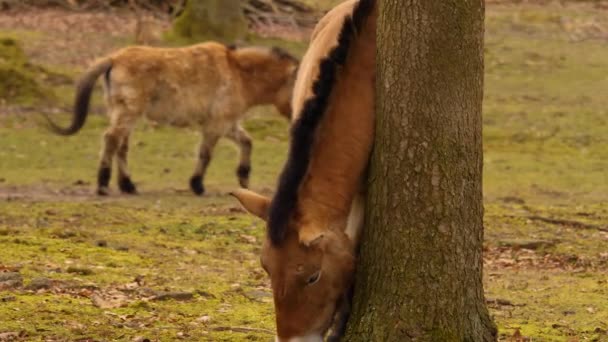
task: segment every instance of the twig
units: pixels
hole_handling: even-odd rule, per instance
[[[535,215],[530,215],[532,216],[527,216],[528,219],[533,220],[540,221],[552,224],[584,229],[595,229],[601,231],[608,232],[608,227],[606,226],[595,225],[582,222],[578,221],[561,219],[552,218]]]
[[[219,327],[215,327],[211,328],[211,330],[216,331],[230,331],[243,333],[254,332],[260,332],[269,334],[274,335],[274,332],[270,330],[262,328],[239,327],[222,326],[217,326]]]
[[[505,299],[495,298],[496,299],[490,298],[486,298],[486,303],[489,304],[496,304],[504,306],[525,306],[525,304],[515,304],[510,301]]]

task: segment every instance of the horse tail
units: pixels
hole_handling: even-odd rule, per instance
[[[111,58],[104,58],[97,62],[86,71],[77,84],[75,100],[73,110],[73,115],[71,125],[65,128],[60,126],[55,123],[47,116],[46,118],[48,122],[50,130],[59,135],[72,135],[78,132],[83,126],[86,120],[88,114],[91,95],[96,81],[105,72],[107,85],[109,86],[109,74],[113,65],[113,62]]]

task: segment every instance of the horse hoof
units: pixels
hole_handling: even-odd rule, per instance
[[[137,190],[135,186],[129,177],[119,178],[119,187],[122,193],[129,194],[137,194]]]
[[[200,176],[193,176],[190,181],[190,187],[194,194],[201,196],[205,193],[205,189],[203,184],[202,183],[202,177]]]
[[[239,183],[242,188],[248,188],[249,184],[249,176],[251,171],[251,167],[248,165],[240,165],[237,169],[237,176],[239,180]]]
[[[104,188],[98,188],[96,192],[98,196],[108,196],[109,194],[109,189],[106,187],[102,187]]]

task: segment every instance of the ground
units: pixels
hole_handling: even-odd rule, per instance
[[[159,127],[142,121],[133,138],[130,159],[133,178],[142,193],[137,196],[120,195],[114,185],[112,196],[101,198],[93,195],[100,136],[106,121],[97,91],[92,113],[82,132],[70,138],[53,136],[42,127],[39,113],[63,113],[70,109],[74,78],[95,57],[131,42],[133,18],[124,13],[90,13],[74,15],[56,10],[19,15],[0,14],[0,38],[14,38],[22,45],[31,62],[60,77],[38,79],[53,95],[53,101],[0,102],[0,339],[59,341],[126,340],[268,341],[273,334],[274,322],[269,281],[259,265],[258,256],[264,228],[262,222],[245,214],[226,192],[236,187],[237,150],[226,140],[220,144],[207,177],[208,195],[199,198],[189,193],[187,181],[194,166],[194,152],[200,136],[194,130]],[[524,4],[487,4],[485,101],[484,110],[485,289],[491,312],[499,328],[501,340],[566,341],[608,341],[608,134],[608,44],[607,7],[601,2]],[[254,137],[252,188],[270,194],[287,151],[287,123],[271,108],[258,108],[245,123]],[[302,53],[305,42],[283,43],[295,53]]]

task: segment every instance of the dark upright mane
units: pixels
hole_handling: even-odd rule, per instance
[[[271,48],[271,51],[273,54],[281,59],[288,59],[297,63],[299,62],[298,58],[295,57],[291,54],[285,50],[279,47],[275,47],[277,46]]]
[[[268,234],[273,244],[278,246],[285,239],[289,220],[296,207],[298,200],[297,196],[299,187],[308,169],[310,161],[315,134],[326,110],[336,79],[336,74],[345,63],[347,55],[353,39],[374,7],[376,0],[360,0],[354,9],[352,15],[347,17],[344,22],[338,38],[338,44],[330,52],[328,56],[320,61],[318,79],[314,82],[312,90],[313,96],[305,102],[300,116],[293,125],[291,131],[291,140],[288,158],[278,182],[277,191],[270,205],[268,220]]]
[[[284,49],[276,46],[271,46],[273,47],[267,48],[269,52],[275,56],[280,59],[288,59],[295,62],[299,62],[298,58],[297,58]],[[233,43],[231,44],[224,44],[227,50],[235,51],[243,47],[236,44],[237,43]],[[266,49],[265,46],[264,49]]]

